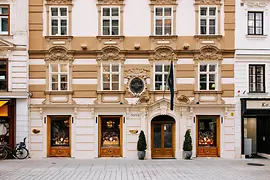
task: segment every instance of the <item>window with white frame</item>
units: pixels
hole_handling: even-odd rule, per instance
[[[102,88],[100,89],[105,90],[120,90],[120,75],[121,73],[120,68],[120,64],[102,64],[101,69],[102,77],[102,82],[101,84]]]
[[[171,35],[172,33],[172,22],[173,18],[172,7],[155,7],[155,35]]]
[[[68,90],[68,82],[69,68],[68,64],[50,64],[49,68],[50,78],[50,90],[57,91]]]
[[[216,90],[217,88],[217,65],[215,64],[201,64],[199,67],[199,90]]]
[[[1,4],[0,9],[0,34],[8,34],[9,32],[9,7],[7,6],[2,6]]]
[[[263,12],[248,12],[248,35],[263,35]]]
[[[201,35],[213,35],[217,34],[217,8],[215,7],[200,7],[200,14],[199,23],[200,23],[199,27],[199,31]]]
[[[119,35],[120,33],[120,8],[118,7],[103,7],[102,10],[102,35]]]
[[[168,77],[169,73],[170,65],[164,64],[156,64],[154,67],[154,78],[155,86],[155,90],[169,90],[169,86],[167,82]]]
[[[67,35],[68,33],[68,8],[66,7],[50,7],[50,34],[53,35]]]
[[[249,65],[249,92],[257,92],[261,93],[265,92],[265,65],[259,64],[251,64],[253,65]]]

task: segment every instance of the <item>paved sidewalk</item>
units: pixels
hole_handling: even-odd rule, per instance
[[[240,160],[226,160],[215,158],[198,158],[191,160],[147,160],[141,161],[137,160],[117,159],[105,159],[83,160],[60,158],[47,158],[49,159],[35,160],[28,159],[26,160],[8,160],[0,161],[0,180],[50,180],[48,179],[55,180],[107,180],[195,180],[199,179],[206,180],[270,180],[270,160],[262,159]],[[249,166],[246,164],[252,162],[265,164],[265,166]]]

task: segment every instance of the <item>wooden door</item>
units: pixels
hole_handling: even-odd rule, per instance
[[[151,126],[151,138],[152,146],[151,144],[152,154],[152,158],[174,158],[174,122],[153,122]]]
[[[258,117],[257,120],[257,152],[260,153],[265,153],[269,154],[270,152],[269,150],[270,144],[270,125],[269,117]]]
[[[99,140],[99,157],[122,157],[122,116],[99,116],[99,124],[98,122],[99,128],[98,136]]]
[[[48,116],[47,119],[47,156],[50,157],[71,157],[71,116]]]

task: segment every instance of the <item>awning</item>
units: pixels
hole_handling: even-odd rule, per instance
[[[0,107],[1,107],[9,101],[0,101]]]

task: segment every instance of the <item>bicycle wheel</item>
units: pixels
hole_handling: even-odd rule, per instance
[[[18,148],[17,147],[15,156],[19,159],[23,159],[27,158],[29,154],[28,150],[24,147],[20,147],[22,148]]]
[[[7,158],[8,153],[6,149],[2,148],[0,148],[0,160],[3,160]]]

